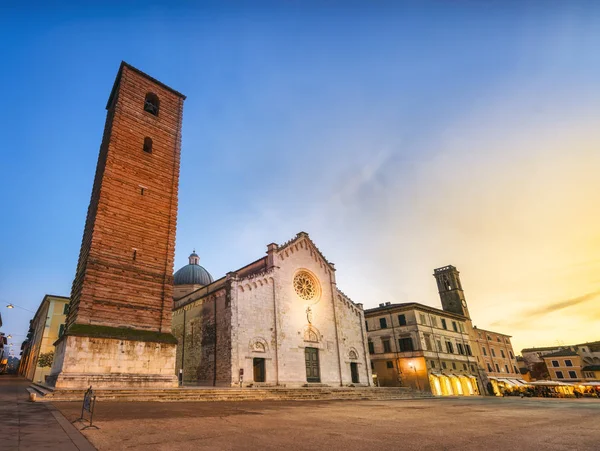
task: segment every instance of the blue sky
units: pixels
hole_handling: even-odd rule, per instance
[[[184,113],[176,269],[187,262],[187,256],[195,247],[203,264],[216,278],[265,254],[267,242],[284,242],[304,229],[336,267],[339,288],[369,308],[385,301],[414,301],[439,306],[431,270],[449,263],[459,267],[475,324],[514,335],[516,347],[598,339],[592,331],[600,322],[600,312],[584,302],[565,309],[551,306],[589,295],[591,304],[600,292],[600,246],[599,181],[600,30],[600,7],[594,2],[508,2],[504,1],[366,2],[285,2],[161,4],[157,2],[109,3],[83,9],[66,3],[52,9],[42,4],[28,10],[0,7],[0,52],[3,62],[2,81],[0,194],[1,223],[0,296],[5,333],[25,334],[30,313],[3,308],[9,301],[34,311],[45,293],[68,295],[74,274],[105,117],[105,104],[122,59],[187,95]],[[513,318],[533,312],[539,316],[526,324]],[[555,328],[569,318],[570,327]]]

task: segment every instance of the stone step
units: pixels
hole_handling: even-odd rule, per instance
[[[386,388],[374,387],[313,387],[291,388],[282,387],[264,388],[205,388],[188,387],[184,388],[158,389],[103,389],[95,390],[96,399],[100,401],[155,401],[162,402],[185,401],[251,401],[274,400],[378,400],[394,399],[405,399],[431,397],[429,393],[416,392],[407,388],[397,387]],[[47,386],[35,383],[30,387],[38,394],[37,401],[79,401],[83,399],[84,390],[71,389],[67,390],[53,390]]]

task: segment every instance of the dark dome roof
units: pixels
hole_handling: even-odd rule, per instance
[[[201,266],[197,264],[188,264],[177,271],[174,275],[174,285],[183,285],[190,284],[207,285],[213,282],[213,278],[208,272],[208,271]]]
[[[207,270],[198,264],[199,258],[197,254],[194,251],[189,258],[190,263],[174,273],[174,285],[185,285],[189,284],[202,285],[207,285],[213,282],[213,278]]]

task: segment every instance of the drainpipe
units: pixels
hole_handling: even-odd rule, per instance
[[[338,359],[338,365],[340,381],[340,386],[343,386],[342,369],[341,357],[340,346],[340,340],[338,330],[337,320],[337,316],[335,302],[335,294],[336,288],[333,279],[331,271],[335,271],[334,264],[330,263],[331,267],[332,267],[329,273],[332,304],[334,316],[334,323],[336,336]]]
[[[277,316],[277,307],[275,289],[275,281],[274,277],[271,278],[272,284],[272,296],[273,300],[274,322],[274,333],[275,341],[274,345],[275,349],[274,348],[275,354],[274,352],[275,360],[275,377],[276,385],[279,386],[279,380],[278,357],[278,339]]]
[[[182,344],[182,348],[181,369],[181,386],[185,385],[184,384],[184,364],[185,348],[185,344],[186,322],[186,310],[184,306],[183,317],[183,327]]]
[[[370,366],[369,361],[368,354],[368,349],[367,344],[365,340],[367,333],[365,329],[365,318],[364,316],[363,303],[356,304],[360,309],[361,338],[362,338],[363,349],[365,364],[366,375],[367,381],[367,385],[370,386],[372,385],[372,377],[369,377]]]
[[[214,349],[214,361],[213,386],[216,386],[217,374],[217,342],[218,342],[217,338],[218,334],[217,317],[217,297],[213,295],[214,309],[215,332]]]
[[[390,318],[390,323],[392,327],[392,331],[394,340],[394,346],[396,358],[395,360],[397,373],[397,380],[400,376],[401,372],[400,370],[399,359],[398,344],[395,332],[395,327],[393,323],[393,319],[390,311],[389,310],[388,314]]]

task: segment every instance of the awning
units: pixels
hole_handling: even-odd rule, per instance
[[[555,381],[547,380],[543,380],[541,381],[537,381],[529,383],[529,385],[538,386],[572,386],[572,384]]]

